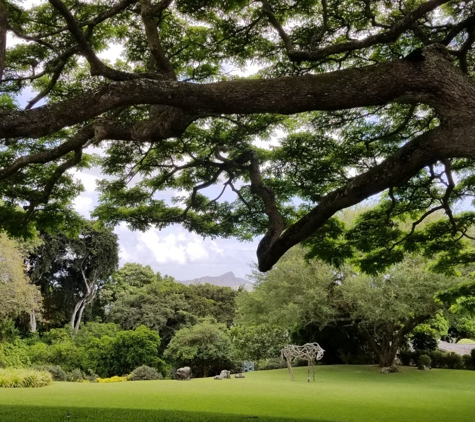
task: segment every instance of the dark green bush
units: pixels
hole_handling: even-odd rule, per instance
[[[445,361],[448,369],[463,369],[463,363],[462,356],[454,352],[448,352]]]
[[[418,353],[413,351],[405,350],[399,352],[398,356],[402,364],[406,366],[410,366],[416,362],[418,357]]]
[[[154,368],[150,367],[146,365],[142,365],[134,370],[128,377],[129,382],[130,381],[149,380],[159,380],[163,379],[163,376]]]
[[[448,355],[444,352],[439,351],[436,351],[432,352],[426,354],[430,357],[432,362],[431,364],[432,368],[445,368],[447,367],[446,360],[446,355]]]
[[[463,365],[465,369],[471,370],[475,369],[473,362],[472,357],[470,354],[466,354],[462,356],[463,364]]]
[[[427,355],[420,355],[418,359],[418,369],[422,369],[423,370],[431,367],[431,358]]]

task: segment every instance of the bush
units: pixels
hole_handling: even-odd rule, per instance
[[[65,371],[58,365],[37,365],[33,366],[34,371],[35,370],[42,371],[46,371],[50,373],[54,381],[67,381],[67,375]]]
[[[472,356],[468,354],[466,354],[462,356],[463,364],[464,368],[470,370],[471,370],[475,369],[472,358]]]
[[[431,359],[429,356],[425,355],[420,355],[418,361],[418,369],[424,370],[425,369],[430,368],[431,363]]]
[[[66,373],[66,381],[71,382],[82,382],[84,379],[82,371],[80,369],[76,368]]]
[[[416,362],[418,358],[418,353],[413,351],[405,350],[399,352],[398,356],[402,364],[406,366],[409,366]]]
[[[163,376],[155,369],[146,365],[143,365],[133,370],[134,371],[127,377],[129,381],[150,380],[159,380],[163,379]]]
[[[17,368],[30,366],[30,360],[28,354],[28,348],[22,341],[18,339],[11,343],[0,343],[0,361],[3,365],[2,366],[7,368],[10,367],[17,367]]]
[[[97,382],[100,383],[108,383],[123,382],[127,381],[127,377],[125,376],[121,377],[117,376],[112,376],[114,377],[106,378],[97,378]]]
[[[454,352],[448,352],[446,356],[445,360],[447,368],[450,369],[463,369],[463,362],[462,357],[458,354]]]
[[[431,358],[432,364],[431,366],[434,368],[447,368],[446,359],[447,354],[445,352],[437,351],[433,351],[435,352],[427,353]]]
[[[183,328],[177,331],[175,335],[169,344],[164,354],[165,358],[169,358],[177,367],[190,366],[193,370],[193,375],[205,377],[209,374],[219,374],[222,369],[229,369],[233,366],[234,358],[234,350],[225,324],[217,324],[210,320],[206,320],[189,328]]]
[[[52,377],[50,373],[46,371],[38,371],[31,369],[20,369],[10,368],[8,369],[0,369],[0,387],[9,388],[44,387],[52,382]]]
[[[457,343],[458,344],[473,344],[471,345],[475,344],[475,341],[471,339],[463,338],[464,339],[460,339]]]
[[[267,359],[263,361],[259,361],[258,364],[257,369],[260,370],[269,370],[276,369],[287,368],[287,364],[285,360],[278,358],[270,358],[272,359]]]

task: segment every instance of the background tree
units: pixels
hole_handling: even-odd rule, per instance
[[[214,374],[219,374],[221,370],[233,368],[234,352],[227,328],[224,324],[218,324],[212,320],[206,320],[191,327],[183,328],[177,332],[164,353],[164,357],[174,362],[177,367],[184,366],[191,366],[194,376],[200,376],[204,377]]]
[[[248,361],[257,361],[265,359],[279,358],[282,348],[290,342],[289,333],[280,327],[267,325],[239,325],[233,326],[230,330],[230,334],[236,353],[236,357],[241,360]]]
[[[398,349],[403,346],[408,334],[418,325],[435,317],[437,312],[444,307],[434,299],[436,293],[451,284],[455,285],[461,279],[451,278],[438,274],[431,274],[425,270],[426,263],[416,258],[408,259],[390,269],[383,275],[371,276],[354,272],[347,268],[343,271],[314,260],[306,263],[303,257],[304,253],[301,249],[295,249],[286,255],[276,268],[264,275],[258,274],[258,283],[254,292],[242,298],[240,311],[244,320],[265,321],[293,330],[309,325],[322,328],[340,322],[352,324],[365,339],[377,357],[381,366],[391,366]],[[326,345],[317,340],[325,350]]]
[[[133,285],[124,289],[116,301],[110,303],[107,318],[118,324],[124,329],[132,329],[142,325],[155,330],[159,333],[162,340],[162,348],[165,348],[177,331],[186,326],[197,322],[199,318],[210,317],[215,318],[217,322],[229,325],[234,321],[236,309],[236,297],[238,293],[230,288],[210,285],[209,284],[188,286],[174,281],[172,277],[166,276],[162,277],[159,273],[154,274],[138,264],[126,265],[111,278],[120,280],[126,272],[130,277],[127,283]],[[142,283],[139,279],[131,280],[137,275],[147,275],[143,280],[143,286],[137,287]],[[130,272],[133,265],[135,270],[141,270]],[[117,285],[113,283],[113,288],[117,290]]]
[[[99,162],[108,179],[101,182],[101,204],[95,214],[113,225],[124,221],[134,230],[180,223],[200,235],[249,237],[264,235],[257,250],[260,271],[268,271],[290,247],[306,240],[316,246],[314,254],[328,258],[338,236],[350,244],[339,257],[361,255],[363,269],[375,272],[402,260],[404,253],[422,250],[452,262],[474,259],[464,251],[464,242],[475,219],[473,212],[456,213],[454,206],[474,194],[472,137],[475,105],[473,31],[474,1],[418,0],[409,2],[333,0],[286,1],[274,0],[217,2],[206,0],[133,0],[84,2],[49,0],[27,9],[17,0],[0,0],[0,29],[0,185],[2,226],[14,232],[31,233],[29,221],[36,220],[37,227],[63,223],[69,204],[82,187],[67,170],[91,165],[91,157],[84,152],[91,144],[104,150]],[[339,211],[384,192],[382,206],[365,217],[351,234],[332,217]],[[99,55],[113,42],[125,48],[121,59],[107,64]],[[248,63],[260,63],[258,73],[238,79],[228,72],[230,67],[249,71]],[[431,228],[419,231],[419,223],[438,210],[446,217]],[[14,97],[26,87],[34,93],[24,110],[19,109]],[[161,201],[159,191],[176,191],[172,202]],[[6,47],[6,34],[15,35],[20,43]],[[265,141],[278,138],[278,145],[272,150]],[[223,194],[212,196],[214,184]]]
[[[26,274],[25,262],[18,243],[14,240],[9,238],[5,233],[0,233],[0,321],[8,317],[12,318],[20,316],[23,313],[29,316],[30,322],[30,331],[36,331],[36,316],[41,314],[42,307],[42,300],[41,295],[37,287],[32,284]]]
[[[60,232],[54,235],[44,233],[43,238],[43,244],[30,255],[30,276],[41,289],[45,302],[48,319],[57,326],[63,326],[68,319],[73,328],[77,330],[80,324],[86,307],[94,301],[99,290],[107,283],[108,279],[118,264],[118,250],[117,237],[111,230],[98,227],[92,222],[86,222],[78,236],[72,238]]]

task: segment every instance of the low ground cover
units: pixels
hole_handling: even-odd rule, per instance
[[[419,371],[414,368],[403,367],[400,373],[385,375],[378,374],[378,368],[367,366],[318,366],[315,382],[306,383],[306,368],[295,368],[295,382],[290,381],[286,370],[263,371],[246,374],[246,378],[216,381],[210,378],[193,380],[186,382],[165,380],[102,384],[63,383],[58,382],[41,389],[1,389],[0,394],[0,413],[2,422],[18,421],[47,422],[66,419],[66,412],[71,412],[71,420],[104,421],[145,421],[152,420],[198,422],[212,420],[226,422],[255,419],[268,422],[299,420],[355,422],[397,421],[440,422],[449,420],[472,421],[475,413],[475,372],[445,370]]]

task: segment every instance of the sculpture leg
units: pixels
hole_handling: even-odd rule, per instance
[[[294,381],[294,376],[290,361],[288,358],[286,359],[289,373],[291,381]]]
[[[310,382],[310,361],[308,361],[307,372],[307,381]]]

